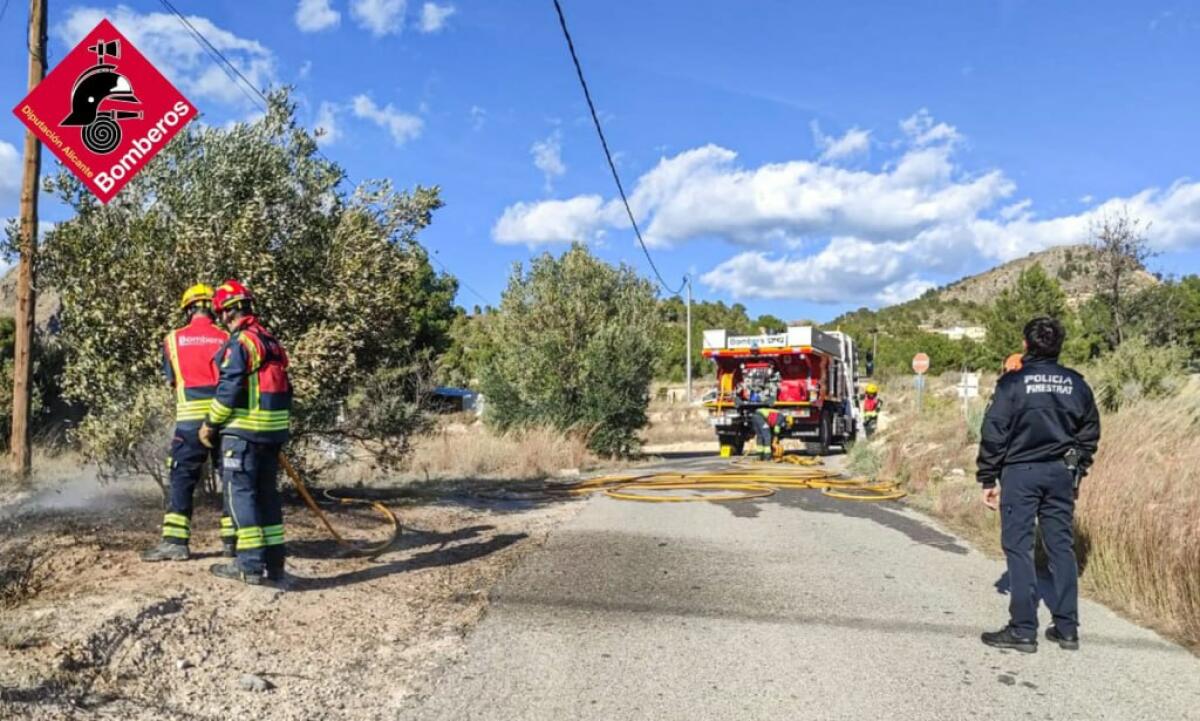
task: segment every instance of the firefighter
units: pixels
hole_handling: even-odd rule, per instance
[[[188,560],[194,490],[203,475],[206,461],[215,469],[215,455],[200,442],[199,432],[217,386],[217,370],[213,356],[229,336],[214,324],[211,304],[214,290],[208,285],[196,284],[185,291],[179,304],[187,325],[167,333],[163,345],[163,373],[174,388],[176,396],[175,428],[170,451],[168,496],[160,543],[142,554],[143,561]],[[234,532],[231,518],[224,514],[221,519],[221,536],[226,555],[233,556]]]
[[[765,461],[782,456],[782,448],[779,437],[781,432],[786,425],[790,425],[790,418],[770,407],[759,407],[750,414],[749,419],[756,435],[756,441],[759,460]]]
[[[1074,552],[1073,517],[1080,481],[1086,474],[1100,441],[1099,415],[1091,389],[1081,375],[1057,362],[1066,335],[1060,322],[1049,317],[1031,319],[1023,330],[1026,353],[1021,368],[1001,376],[983,422],[977,464],[984,506],[1001,512],[1001,538],[1010,580],[1010,621],[1002,630],[982,634],[981,641],[990,646],[1031,653],[1037,651],[1037,579],[1034,558],[1035,523],[1040,527],[1049,562],[1055,596],[1047,601],[1054,619],[1045,637],[1067,650],[1078,649],[1077,559]]]
[[[865,396],[862,404],[864,423],[874,428],[877,422],[879,414],[882,408],[882,400],[878,397],[879,389],[878,384],[871,382],[865,386]]]
[[[256,585],[284,579],[284,535],[281,498],[276,483],[279,453],[288,436],[292,390],[287,372],[288,360],[285,350],[254,314],[252,294],[239,281],[229,279],[214,291],[213,306],[232,335],[218,353],[219,385],[199,437],[206,443],[215,446],[218,435],[227,508],[236,525],[236,562],[211,566],[213,575]]]

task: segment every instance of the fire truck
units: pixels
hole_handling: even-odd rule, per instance
[[[703,335],[703,356],[715,363],[717,384],[704,401],[719,442],[722,456],[741,455],[747,440],[755,436],[749,417],[759,408],[770,407],[791,419],[782,425],[779,437],[801,439],[810,454],[825,455],[833,445],[845,446],[856,438],[862,422],[856,396],[856,360],[853,340],[841,332],[824,332],[810,326],[796,326],[782,332],[753,335],[732,335],[724,330],[706,330]]]

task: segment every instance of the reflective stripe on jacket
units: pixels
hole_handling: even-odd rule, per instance
[[[208,416],[209,425],[222,426],[222,433],[238,436],[255,443],[283,444],[288,438],[292,390],[287,372],[288,360],[284,349],[265,327],[250,315],[237,326],[219,353],[219,383]]]
[[[185,428],[198,427],[207,415],[218,384],[218,372],[213,355],[228,340],[228,334],[216,326],[210,317],[196,314],[187,326],[172,331],[165,337],[163,346],[164,362],[164,372],[175,389],[176,399],[176,426]]]

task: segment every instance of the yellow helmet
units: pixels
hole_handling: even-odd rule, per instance
[[[211,303],[214,292],[211,286],[203,283],[199,283],[190,287],[183,293],[180,303],[180,309],[186,309],[193,304],[199,302],[204,302]]]
[[[873,395],[877,394],[879,389],[877,385],[873,382],[867,384],[865,390],[868,395]]]

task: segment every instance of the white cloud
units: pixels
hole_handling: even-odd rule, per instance
[[[23,170],[20,151],[13,145],[7,142],[0,141],[0,206],[7,208],[11,204],[15,204],[19,201]]]
[[[476,131],[481,130],[486,123],[488,114],[485,108],[474,104],[468,111],[472,121],[472,129]]]
[[[173,83],[194,100],[202,98],[226,104],[242,105],[250,103],[244,92],[213,61],[198,42],[172,13],[138,13],[123,4],[113,8],[74,7],[70,9],[64,21],[54,27],[54,35],[69,46],[75,46],[101,19],[108,18]],[[229,59],[232,64],[258,89],[264,89],[275,83],[275,58],[272,52],[255,40],[241,37],[216,25],[204,16],[187,15],[189,22]]]
[[[423,6],[418,29],[423,33],[434,33],[439,31],[444,28],[447,20],[450,16],[456,13],[456,8],[452,5],[439,5],[433,2],[425,2]]]
[[[534,142],[530,149],[534,164],[544,175],[545,188],[547,193],[552,192],[554,179],[563,175],[567,169],[561,157],[561,131],[557,130],[544,139]]]
[[[560,201],[554,200],[535,203],[518,203],[506,209],[493,228],[493,239],[502,244],[524,244],[531,247],[550,243],[578,241],[589,242],[601,237],[605,216],[602,197],[595,195],[586,195]]]
[[[841,137],[835,137],[823,134],[817,121],[813,120],[810,124],[815,143],[821,151],[820,159],[824,161],[839,160],[863,153],[870,149],[870,131],[860,129],[856,127],[849,130]]]
[[[374,36],[384,36],[390,34],[400,34],[403,29],[406,6],[406,0],[351,0],[350,12],[359,26],[370,31]]]
[[[390,103],[384,107],[380,108],[366,95],[358,95],[353,99],[352,110],[355,116],[371,121],[388,131],[391,135],[395,144],[400,147],[407,142],[419,136],[423,128],[424,122],[420,117],[396,110]]]
[[[794,298],[814,301],[887,303],[912,297],[941,281],[1056,245],[1087,242],[1090,225],[1105,215],[1125,211],[1149,223],[1148,238],[1160,250],[1200,249],[1200,182],[1181,180],[1172,185],[1093,203],[1077,214],[1040,217],[1030,199],[1013,200],[1017,185],[998,169],[968,173],[957,157],[963,138],[957,129],[923,110],[900,123],[901,141],[890,158],[876,169],[849,170],[823,161],[790,160],[747,167],[738,163],[735,151],[710,144],[663,158],[635,182],[629,201],[648,242],[662,250],[696,239],[719,239],[737,248],[734,254],[702,276],[708,287],[740,297]],[[534,246],[597,238],[607,231],[629,228],[618,200],[587,195],[561,200],[518,203],[506,209],[492,231],[496,242]]]
[[[317,144],[323,146],[331,145],[336,142],[342,134],[338,126],[337,116],[341,109],[335,104],[328,102],[322,102],[319,108],[317,117],[314,124],[314,131],[318,132]]]
[[[340,22],[341,14],[332,8],[329,0],[300,0],[296,10],[294,18],[297,26],[302,32],[316,32],[336,27]]]
[[[954,143],[962,138],[956,128],[943,122],[935,123],[928,109],[922,108],[915,114],[900,122],[900,128],[909,138],[912,143],[917,146],[924,146],[941,143]]]

